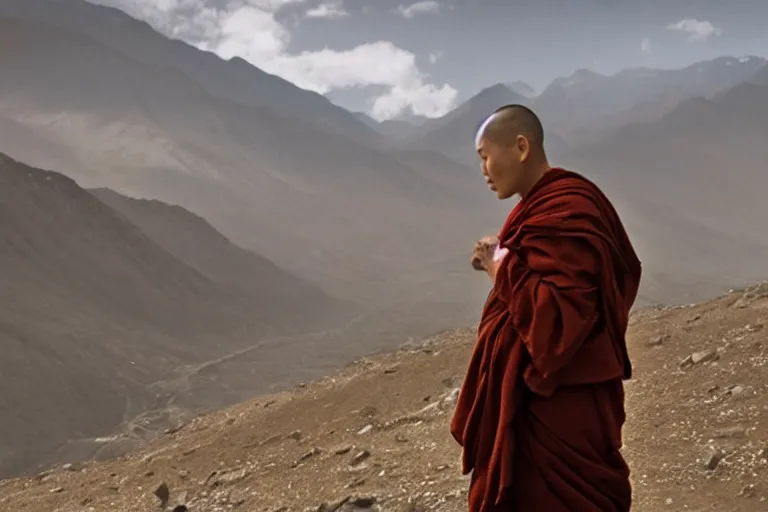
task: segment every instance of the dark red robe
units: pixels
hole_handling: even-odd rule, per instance
[[[500,245],[510,250],[499,271],[483,311],[476,344],[450,429],[463,449],[463,473],[473,472],[469,502],[469,512],[513,511],[518,512],[626,512],[631,508],[631,491],[628,468],[620,452],[622,427],[625,419],[623,381],[632,376],[625,338],[630,309],[637,295],[642,268],[615,209],[596,185],[576,173],[552,168],[512,211],[500,233]]]

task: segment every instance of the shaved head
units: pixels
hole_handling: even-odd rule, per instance
[[[524,196],[550,167],[543,145],[544,141],[544,134],[541,122],[532,110],[522,105],[515,104],[501,107],[484,120],[478,129],[475,138],[476,150],[481,159],[483,174],[491,190],[496,192],[499,199],[504,199],[517,195]]]
[[[514,144],[518,136],[524,136],[534,150],[543,150],[544,134],[542,125],[537,115],[527,107],[515,104],[504,106],[498,109],[485,120],[478,129],[475,140],[475,144],[478,148],[483,139],[495,144],[505,145]]]

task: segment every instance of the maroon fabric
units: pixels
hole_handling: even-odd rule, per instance
[[[630,510],[631,498],[628,469],[621,455],[621,429],[625,419],[622,380],[630,378],[632,369],[624,339],[631,307],[636,297],[642,268],[614,207],[595,185],[578,174],[561,169],[551,169],[512,211],[500,233],[500,245],[509,249],[483,311],[476,344],[451,425],[451,432],[463,449],[463,473],[473,471],[469,507],[470,512],[512,511],[575,512],[622,512]]]

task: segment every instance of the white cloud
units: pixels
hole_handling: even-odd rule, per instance
[[[429,54],[428,57],[430,64],[434,64],[443,57],[443,53],[439,51],[438,52],[434,52]]]
[[[275,17],[279,10],[290,4],[300,4],[305,0],[91,0],[98,3],[117,7],[136,17],[146,20],[161,32],[186,41],[202,49],[211,51],[226,59],[238,56],[269,73],[277,75],[303,88],[323,94],[333,90],[375,86],[386,91],[372,101],[372,115],[378,119],[386,119],[410,110],[413,114],[436,117],[446,114],[455,104],[458,92],[448,84],[438,85],[431,82],[430,77],[418,68],[414,54],[387,41],[370,42],[340,51],[327,48],[315,51],[288,52],[291,32]]]
[[[722,28],[714,26],[710,21],[700,21],[694,18],[686,18],[666,26],[667,30],[682,32],[688,34],[688,39],[690,42],[705,41],[712,37],[722,35]]]
[[[640,48],[641,52],[645,54],[649,54],[652,52],[652,48],[650,39],[646,37],[641,40]]]
[[[408,5],[400,5],[395,11],[395,12],[408,19],[414,18],[416,15],[430,13],[434,13],[440,11],[440,4],[434,0],[424,0]]]
[[[329,2],[323,3],[307,11],[306,16],[310,18],[336,19],[350,15],[344,8],[341,1]]]
[[[392,118],[409,108],[413,114],[433,118],[442,116],[448,113],[451,109],[444,106],[454,104],[457,96],[457,91],[448,85],[440,87],[430,84],[420,84],[419,86],[406,88],[393,87],[388,94],[378,97],[374,102],[372,116],[379,120]]]

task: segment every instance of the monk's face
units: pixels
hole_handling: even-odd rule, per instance
[[[499,143],[481,138],[477,148],[482,164],[482,171],[490,189],[496,193],[499,199],[506,199],[520,193],[525,182],[526,165],[530,152],[528,142],[524,136],[519,136],[510,143]]]

